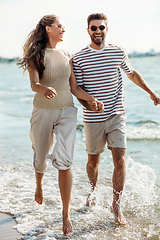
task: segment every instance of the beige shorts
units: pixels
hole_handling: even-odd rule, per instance
[[[69,107],[65,109],[55,110],[50,110],[34,108],[32,114],[30,121],[31,124],[30,135],[31,140],[34,151],[34,167],[37,172],[43,173],[47,170],[48,162],[49,157],[52,161],[53,166],[60,170],[65,170],[70,168],[73,160],[74,145],[75,141],[77,121],[77,108],[73,106],[74,107]]]
[[[104,151],[106,143],[107,141],[107,146],[110,150],[113,147],[121,148],[125,148],[127,147],[126,140],[126,125],[125,127],[126,118],[125,114],[120,114],[122,115],[114,115],[110,117],[110,118],[103,122],[90,123],[84,122],[84,126],[86,142],[86,150],[88,154],[98,154]]]

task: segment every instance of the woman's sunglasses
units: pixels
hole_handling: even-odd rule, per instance
[[[54,25],[62,29],[65,29],[64,25],[60,23],[54,23],[56,24],[51,24],[52,27]]]
[[[104,30],[106,27],[103,25],[101,25],[97,27],[97,26],[92,25],[90,28],[92,31],[96,31],[98,27],[101,31]]]

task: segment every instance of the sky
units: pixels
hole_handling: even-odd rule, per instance
[[[108,18],[108,31],[106,39],[106,43],[112,43],[122,47],[130,54],[134,51],[141,52],[148,52],[153,48],[156,52],[160,52],[160,0],[0,0],[0,57],[12,58],[13,57],[22,57],[23,51],[23,45],[28,35],[35,27],[39,21],[44,15],[53,14],[58,15],[65,26],[65,34],[63,43],[59,43],[58,47],[66,50],[72,54],[77,52],[90,43],[90,39],[87,32],[87,18],[90,13],[102,12],[106,14]]]

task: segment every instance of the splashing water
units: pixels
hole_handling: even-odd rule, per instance
[[[103,237],[107,235],[107,239],[119,238],[126,239],[134,239],[133,236],[137,239],[142,239],[142,232],[144,236],[152,236],[155,234],[155,224],[150,222],[154,215],[154,207],[157,197],[155,193],[155,187],[156,177],[153,170],[149,167],[133,161],[133,159],[128,158],[126,163],[127,175],[122,201],[122,210],[128,222],[126,226],[121,227],[114,223],[114,218],[110,211],[110,207],[112,203],[112,186],[111,179],[105,177],[111,175],[111,165],[107,171],[107,166],[100,166],[99,182],[99,186],[91,197],[96,197],[96,206],[88,208],[84,211],[81,211],[85,203],[90,188],[83,164],[76,162],[73,167],[73,190],[71,204],[71,217],[74,230],[68,239],[106,239]],[[1,195],[0,211],[12,214],[17,222],[16,229],[24,235],[21,239],[63,239],[62,233],[61,202],[57,180],[57,172],[54,168],[50,168],[47,172],[44,179],[44,204],[38,207],[34,200],[34,193],[35,185],[33,168],[27,163],[19,163],[12,165],[2,164],[0,170],[4,172],[0,182]],[[143,230],[141,226],[145,227]]]

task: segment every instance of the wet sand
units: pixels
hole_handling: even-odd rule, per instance
[[[0,239],[3,240],[15,240],[21,237],[22,236],[21,234],[17,232],[17,230],[13,228],[16,224],[16,223],[12,216],[8,214],[2,213],[0,211]],[[4,172],[0,171],[0,177],[2,177],[3,173]]]
[[[3,240],[14,240],[18,239],[22,236],[21,234],[17,232],[17,230],[12,227],[16,226],[16,223],[14,219],[13,219],[11,215],[2,213],[0,211],[0,239]]]

